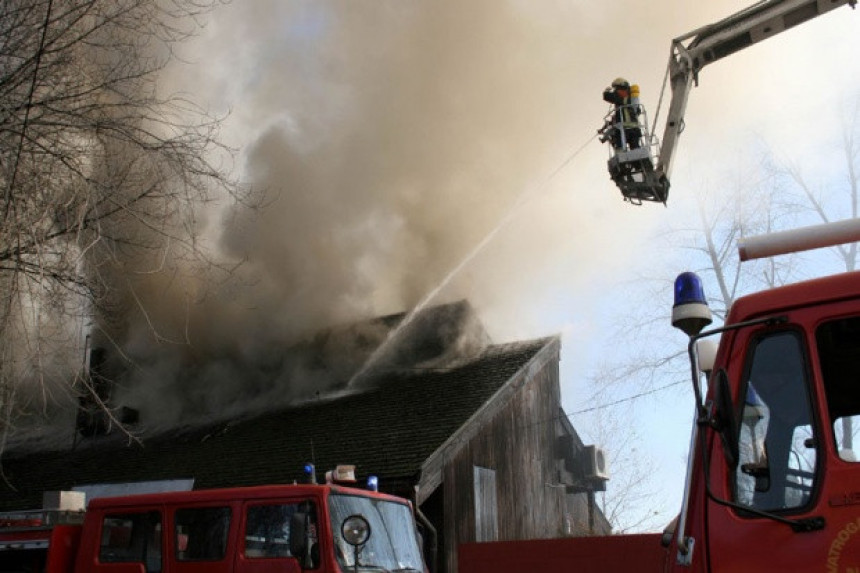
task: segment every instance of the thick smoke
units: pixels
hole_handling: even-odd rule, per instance
[[[619,9],[600,11],[590,4],[553,5],[487,0],[425,2],[364,0],[345,2],[310,1],[233,3],[214,15],[205,35],[182,56],[195,65],[182,67],[170,81],[208,99],[213,108],[230,109],[227,132],[240,151],[244,181],[262,194],[262,208],[231,207],[211,230],[225,259],[243,263],[218,289],[170,276],[141,284],[125,329],[115,337],[135,367],[123,379],[115,401],[140,409],[145,422],[166,423],[201,415],[224,415],[250,394],[263,402],[312,396],[333,382],[282,355],[320,330],[412,308],[439,284],[453,278],[433,304],[467,297],[497,336],[537,336],[542,303],[552,309],[554,297],[569,297],[598,269],[613,271],[611,260],[649,219],[625,214],[605,176],[600,146],[594,142],[561,181],[544,179],[593,135],[605,110],[598,94],[611,78],[634,69],[653,43],[653,86],[657,84],[669,35],[631,36],[630,45],[609,41]],[[447,276],[499,223],[526,193],[537,196],[456,278]],[[596,183],[584,176],[581,161],[595,167]],[[620,68],[607,62],[628,59]],[[571,173],[580,175],[572,188]]]
[[[200,302],[185,288],[160,284],[140,306],[157,309],[130,322],[122,343],[136,367],[115,398],[142,411],[144,421],[156,412],[173,420],[192,413],[220,413],[240,395],[277,388],[282,396],[303,396],[325,388],[325,380],[281,359],[286,350],[320,330],[414,307],[492,231],[521,197],[566,155],[565,144],[588,140],[564,133],[574,100],[593,97],[601,86],[578,86],[577,79],[590,64],[544,36],[566,34],[552,18],[517,4],[377,2],[272,2],[255,4],[256,11],[231,5],[232,17],[216,16],[206,48],[216,47],[214,77],[207,78],[234,108],[230,123],[242,145],[246,183],[262,193],[262,209],[230,208],[218,230],[218,245],[229,260],[244,262],[226,284]],[[495,295],[507,304],[509,291],[524,293],[537,286],[534,278],[557,251],[551,233],[573,223],[587,232],[593,225],[588,216],[548,217],[527,207],[522,218],[543,217],[546,235],[540,236],[533,224],[516,223],[433,303],[468,297],[482,310]],[[181,343],[154,343],[154,324],[164,339]]]
[[[290,355],[322,330],[410,309],[440,284],[517,205],[518,213],[432,302],[469,299],[495,340],[544,335],[550,329],[571,328],[563,313],[588,314],[599,291],[633,258],[669,252],[669,246],[649,241],[652,224],[666,225],[670,212],[624,205],[605,172],[605,153],[592,138],[606,110],[599,93],[617,75],[641,84],[644,103],[654,112],[671,38],[746,6],[744,0],[692,6],[668,0],[649,4],[496,0],[257,0],[230,3],[213,14],[202,37],[182,48],[182,60],[164,78],[164,90],[182,90],[217,113],[230,113],[225,123],[227,142],[239,150],[240,177],[261,195],[261,207],[232,206],[219,211],[201,207],[200,216],[226,269],[240,263],[228,278],[216,281],[179,265],[183,272],[128,276],[136,291],[105,345],[120,349],[113,367],[124,366],[114,403],[139,409],[145,424],[159,426],[198,416],[228,416],[240,398],[253,397],[260,403],[314,396],[332,381]],[[720,81],[696,93],[688,114],[689,131],[714,136],[726,131],[721,115],[730,109],[748,126],[756,116],[749,91],[718,89]],[[739,59],[734,74],[749,76],[750,65]],[[681,145],[704,150],[689,134]],[[333,366],[332,378],[342,378],[343,370]],[[675,184],[673,195],[692,191]]]

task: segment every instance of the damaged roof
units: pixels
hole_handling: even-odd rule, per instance
[[[358,476],[379,475],[382,489],[395,481],[416,483],[422,463],[542,351],[551,345],[557,361],[558,337],[552,337],[516,343],[488,346],[474,358],[449,368],[427,369],[415,368],[376,373],[374,385],[243,419],[166,432],[138,442],[113,440],[72,450],[31,453],[7,453],[2,461],[5,480],[0,486],[0,509],[39,508],[43,491],[67,489],[81,485],[152,480],[194,478],[196,489],[292,482],[300,479],[303,463],[313,461],[320,474],[340,463],[356,464]]]

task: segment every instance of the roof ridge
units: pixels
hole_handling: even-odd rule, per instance
[[[532,339],[507,342],[488,345],[481,354],[482,356],[493,353],[499,353],[535,347],[542,347],[555,341],[560,340],[560,335],[556,334]]]

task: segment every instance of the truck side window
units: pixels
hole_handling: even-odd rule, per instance
[[[196,507],[177,509],[175,515],[175,534],[176,560],[181,561],[208,561],[221,560],[225,557],[230,524],[231,511],[229,507]]]
[[[817,458],[803,347],[798,333],[786,331],[764,337],[753,342],[741,417],[738,466],[735,475],[735,494],[737,502],[762,510],[781,510],[803,507],[809,500],[813,490]]]
[[[849,317],[829,321],[819,326],[816,332],[816,341],[831,427],[839,457],[845,461],[858,462],[858,456],[854,446],[855,437],[860,426],[860,317]]]
[[[104,563],[139,562],[145,564],[147,573],[156,573],[162,570],[161,538],[162,524],[160,512],[153,511],[149,512],[114,514],[106,515],[102,523],[99,560]]]
[[[312,529],[308,535],[315,541],[317,520],[315,506],[307,500],[300,503],[251,505],[247,507],[245,532],[244,555],[249,558],[269,558],[292,557],[300,558],[303,556],[294,556],[290,551],[290,524],[292,516],[297,513],[306,514]],[[316,544],[312,543],[311,551],[315,550]],[[318,563],[318,559],[313,559],[314,564]]]

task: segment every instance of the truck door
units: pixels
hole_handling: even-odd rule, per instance
[[[149,509],[136,511],[121,510],[116,512],[106,512],[102,518],[97,547],[97,555],[79,556],[78,567],[94,573],[160,573],[165,570],[162,550],[164,537],[162,511]],[[97,546],[88,543],[87,547]]]
[[[860,467],[852,461],[853,419],[860,414],[860,315],[847,315],[849,302],[793,312],[784,326],[752,328],[738,332],[731,354],[738,359],[725,369],[733,386],[737,417],[737,461],[722,453],[718,440],[712,441],[710,485],[717,496],[740,506],[775,515],[777,519],[711,502],[708,507],[708,553],[712,571],[860,571],[860,514]],[[825,525],[815,530],[800,532],[784,521],[807,523],[820,518]],[[821,319],[823,309],[829,318]]]
[[[330,570],[322,566],[319,535],[320,529],[317,504],[313,500],[304,498],[282,499],[274,500],[255,500],[246,502],[242,508],[242,518],[235,561],[237,573],[299,573],[303,568],[321,572]],[[301,540],[293,538],[301,535]]]
[[[172,515],[172,531],[169,564],[171,573],[227,573],[232,571],[237,528],[234,512],[236,504],[222,504],[178,506],[174,509]]]

